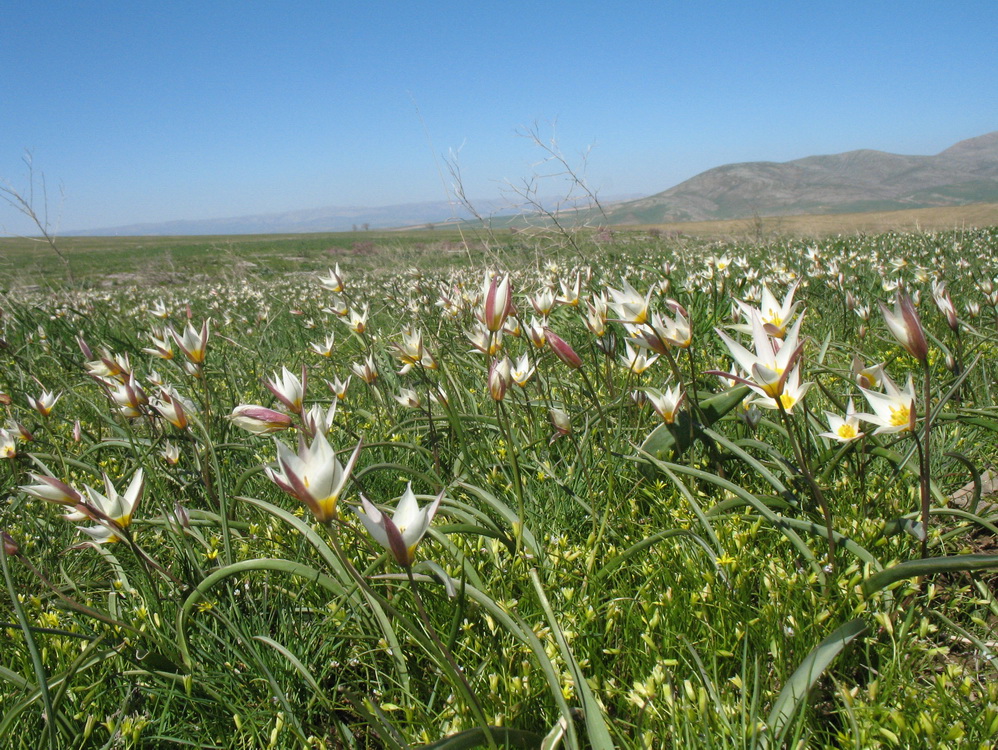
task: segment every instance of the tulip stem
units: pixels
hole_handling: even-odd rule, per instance
[[[37,687],[42,700],[44,724],[42,736],[46,738],[48,747],[53,748],[57,747],[56,725],[57,726],[56,716],[43,663],[24,610],[18,598],[18,589],[9,569],[7,551],[0,546],[0,563],[17,621],[22,632],[25,644],[38,682]]]
[[[921,558],[927,557],[930,502],[930,452],[931,410],[930,406],[931,390],[931,374],[927,357],[923,361],[924,380],[923,384],[924,418],[924,448],[919,444],[920,470],[920,484],[921,518],[923,529],[923,537],[921,541]],[[916,445],[918,442],[916,433]]]
[[[815,479],[810,466],[802,449],[791,419],[782,402],[781,397],[777,395],[774,399],[787,432],[798,466],[808,485],[813,498],[820,508],[825,522],[828,545],[828,562],[834,572],[835,569],[835,558],[836,546],[831,511],[823,492]]]
[[[507,449],[513,474],[513,484],[517,499],[517,509],[519,522],[518,527],[514,529],[517,552],[519,552],[522,541],[522,530],[525,524],[525,502],[522,478],[519,464],[518,447],[514,439],[512,426],[505,412],[502,401],[495,401],[497,412],[497,421],[507,443]]]
[[[498,750],[497,744],[480,703],[464,672],[457,663],[453,655],[439,637],[427,613],[418,590],[417,583],[413,575],[412,566],[405,566],[405,570],[410,586],[417,612],[428,634],[460,681],[473,711],[481,724],[490,748]]]

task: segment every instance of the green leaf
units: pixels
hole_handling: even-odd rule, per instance
[[[479,727],[452,735],[430,744],[419,746],[423,750],[470,750],[487,746],[487,730]],[[490,727],[488,730],[496,742],[500,747],[533,749],[540,747],[544,738],[536,733],[501,727]]]
[[[903,579],[946,573],[980,571],[998,567],[998,555],[969,554],[921,559],[904,562],[875,574],[862,583],[862,589],[864,596],[868,597],[894,583]]]
[[[770,732],[764,736],[762,746],[768,747],[769,740],[781,742],[790,721],[813,686],[846,645],[867,631],[867,625],[860,617],[839,627],[808,654],[780,692],[767,721]]]
[[[690,448],[693,442],[704,437],[702,429],[712,425],[739,405],[750,392],[749,387],[743,385],[729,390],[705,400],[700,405],[700,409],[703,413],[705,424],[694,423],[690,411],[682,411],[673,425],[661,425],[652,431],[641,446],[643,451],[661,460],[672,460],[681,455]]]

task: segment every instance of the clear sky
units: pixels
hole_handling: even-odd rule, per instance
[[[590,2],[384,0],[255,2],[248,0],[144,2],[133,0],[36,0],[5,3],[0,26],[0,177],[20,191],[27,188],[26,149],[47,182],[49,215],[54,229],[71,230],[175,219],[212,218],[338,205],[378,206],[449,198],[440,157],[457,150],[467,194],[473,198],[495,198],[504,180],[523,181],[542,154],[516,133],[536,123],[543,137],[555,136],[573,165],[589,146],[588,180],[603,196],[658,192],[711,167],[738,161],[789,159],[866,148],[909,154],[934,154],[958,141],[998,129],[998,0],[783,2],[716,1]],[[1,207],[0,224],[8,233],[29,231],[13,210]],[[558,183],[550,181],[541,192],[558,193]]]

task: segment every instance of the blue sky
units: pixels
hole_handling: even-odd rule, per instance
[[[907,155],[937,153],[955,142],[998,129],[998,2],[735,2],[429,2],[263,2],[215,0],[157,3],[116,0],[8,2],[0,32],[0,177],[20,191],[27,188],[26,149],[47,181],[49,217],[56,231],[177,219],[211,218],[338,205],[375,206],[446,199],[450,180],[440,157],[457,150],[468,196],[493,199],[504,182],[527,179],[543,154],[517,133],[536,124],[545,139],[554,135],[572,165],[589,146],[587,179],[602,196],[658,192],[713,166],[737,161],[782,160],[868,147]],[[8,233],[28,232],[28,226],[9,208],[1,207],[0,224]],[[540,192],[557,194],[564,186],[548,179]]]

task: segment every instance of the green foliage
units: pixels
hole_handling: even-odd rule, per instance
[[[681,747],[993,747],[998,739],[994,593],[998,403],[998,230],[725,244],[631,233],[581,233],[556,248],[523,233],[471,240],[447,231],[268,238],[73,240],[66,245],[81,287],[65,288],[56,270],[6,240],[0,342],[1,451],[4,596],[0,596],[0,739],[5,747]],[[738,300],[767,318],[766,345],[780,347],[774,331],[802,314],[799,375],[811,388],[781,411],[747,371],[732,388],[732,361],[717,328],[748,343]],[[880,364],[900,388],[912,375],[917,431],[881,432],[861,417],[854,440],[830,439],[827,415],[868,409],[855,377],[859,368]],[[409,485],[423,509],[442,497],[427,534],[412,545],[414,563],[370,536],[355,512],[364,496],[391,518]],[[879,311],[899,282],[914,296],[930,349],[924,367],[893,338]],[[638,362],[624,345],[651,333],[640,321],[642,303],[655,315],[688,315],[691,345],[661,344],[657,360]],[[509,273],[514,303],[503,333],[479,325],[493,273]],[[646,388],[687,394],[672,425],[649,407]],[[779,322],[760,306],[764,283],[778,302],[798,280],[798,309]],[[144,485],[131,518],[99,501],[125,492],[141,469]],[[330,501],[332,460],[346,466],[359,443],[358,461]],[[958,313],[954,328],[933,301],[943,281]],[[320,501],[336,503],[328,524],[308,511]],[[287,459],[319,439],[333,449]],[[98,545],[79,526],[117,538]],[[506,355],[516,376],[499,385]]]

